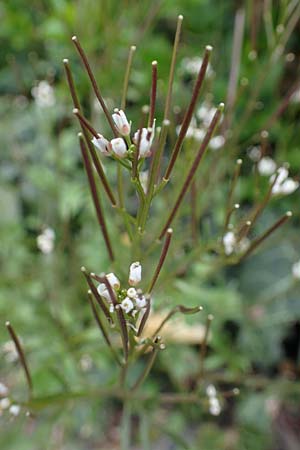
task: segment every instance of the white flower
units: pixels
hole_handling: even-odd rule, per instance
[[[37,105],[42,108],[46,107],[50,107],[54,105],[55,104],[55,100],[54,91],[52,87],[47,81],[40,81],[37,86],[32,88],[31,93]]]
[[[41,233],[41,234],[37,236],[37,246],[40,251],[45,254],[49,254],[53,252],[54,246],[55,234],[54,230],[48,227]]]
[[[0,411],[2,408],[2,410],[6,409],[10,406],[11,402],[9,398],[6,397],[0,400]]]
[[[279,192],[285,195],[288,195],[294,192],[299,186],[299,182],[296,181],[291,178],[289,178],[283,183],[282,183],[280,191],[282,192]]]
[[[204,129],[200,128],[195,128],[193,132],[193,138],[197,141],[202,141],[204,139],[205,135],[206,134]]]
[[[100,150],[101,154],[108,156],[111,152],[111,146],[108,140],[98,133],[99,138],[93,137],[94,138],[90,141],[94,144],[94,146]]]
[[[216,397],[211,397],[209,400],[209,411],[212,415],[216,416],[220,415],[221,411],[221,407],[219,401]]]
[[[289,173],[287,167],[280,167],[278,170],[278,175],[274,185],[272,188],[272,194],[277,195],[279,194],[286,195],[293,193],[299,186],[299,182],[296,181],[291,178],[287,178]],[[276,174],[273,174],[270,179],[270,183],[273,183],[276,176]]]
[[[135,262],[131,264],[129,271],[129,283],[131,286],[135,286],[136,285],[141,281],[141,277],[142,269],[140,262]]]
[[[8,389],[6,385],[1,382],[0,383],[0,396],[3,397],[7,395],[8,393]]]
[[[300,88],[298,89],[294,92],[294,93],[291,98],[291,100],[293,103],[297,103],[300,102]]]
[[[14,362],[18,360],[18,354],[16,350],[15,345],[13,341],[6,341],[2,346],[2,351],[4,352],[5,358],[7,362]]]
[[[208,385],[206,389],[206,393],[208,396],[209,397],[215,397],[217,393],[216,389],[214,385],[210,384],[211,385]]]
[[[80,359],[79,363],[81,368],[83,372],[87,372],[91,370],[93,365],[93,362],[91,356],[87,354],[84,354]]]
[[[259,160],[261,156],[261,151],[260,147],[256,146],[252,146],[254,147],[249,148],[247,152],[250,159],[255,162],[259,161]]]
[[[106,275],[106,277],[110,284],[114,289],[119,289],[120,287],[120,282],[118,278],[116,277],[114,273],[110,273]]]
[[[132,301],[129,297],[126,297],[121,303],[121,308],[127,313],[129,313],[134,307],[134,305]]]
[[[135,299],[136,305],[138,309],[142,309],[142,308],[146,307],[147,303],[147,301],[145,297],[146,296],[140,296],[142,297],[138,297]]]
[[[129,288],[127,291],[127,295],[128,297],[133,299],[137,297],[137,292],[135,288]]]
[[[300,259],[299,261],[294,263],[292,267],[292,273],[294,278],[299,279],[300,279]]]
[[[249,248],[250,244],[250,240],[246,237],[242,238],[238,243],[238,250],[239,252],[243,252],[247,250]]]
[[[115,155],[121,158],[123,158],[126,156],[127,152],[127,148],[125,143],[123,139],[121,138],[115,138],[110,141],[111,146],[112,150]]]
[[[100,283],[98,287],[97,286],[97,290],[100,296],[103,297],[110,302],[112,301],[108,290],[105,284],[104,283]]]
[[[211,139],[209,143],[209,147],[213,150],[217,150],[221,148],[224,144],[225,142],[225,138],[221,135],[217,135]]]
[[[155,132],[155,119],[152,128],[142,128],[140,141],[139,152],[139,157],[147,157],[151,155],[151,146],[154,138]],[[135,132],[133,139],[133,141],[137,146],[139,139],[140,129]]]
[[[140,172],[139,176],[141,185],[145,194],[147,193],[148,182],[149,176],[149,171],[147,170],[145,171]]]
[[[276,170],[276,165],[275,161],[272,158],[268,157],[264,157],[258,162],[257,167],[259,174],[265,176],[269,176],[273,174]]]
[[[215,114],[217,109],[206,102],[204,102],[197,111],[197,116],[203,123],[205,127],[208,127],[210,124]]]
[[[14,404],[10,406],[9,410],[10,414],[14,416],[18,416],[20,411],[20,406],[15,404]]]
[[[197,141],[202,141],[205,135],[206,134],[204,129],[200,128],[197,128],[197,126],[196,119],[193,117],[185,135],[185,138],[189,139],[193,139]],[[182,125],[180,125],[176,127],[176,131],[177,135],[179,135]]]
[[[124,136],[126,136],[130,134],[131,127],[126,117],[125,113],[121,110],[115,109],[115,113],[112,116],[116,126],[119,132]]]
[[[201,67],[203,61],[201,57],[194,57],[190,58],[186,57],[181,62],[181,69],[185,72],[194,75],[198,74],[199,71]],[[210,64],[208,64],[206,72],[206,76],[210,77],[213,73]]]
[[[232,254],[235,248],[236,243],[236,239],[234,233],[231,231],[230,231],[226,233],[223,238],[223,242],[225,254],[228,255]]]

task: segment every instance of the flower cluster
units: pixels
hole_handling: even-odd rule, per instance
[[[13,416],[18,416],[21,409],[19,405],[15,404],[12,403],[10,398],[8,397],[9,391],[7,387],[4,383],[0,382],[0,416],[5,412],[3,411],[8,410],[12,417]]]
[[[98,133],[98,138],[93,137],[92,142],[97,149],[105,156],[113,155],[119,158],[125,158],[130,156],[132,141],[134,145],[139,147],[139,158],[149,157],[151,154],[151,148],[155,134],[155,120],[152,128],[143,128],[136,131],[131,142],[130,136],[131,128],[131,122],[129,123],[123,110],[115,109],[112,117],[117,130],[122,137],[117,137],[109,141],[105,137]]]
[[[228,231],[223,237],[223,241],[224,251],[227,256],[228,256],[234,253],[242,253],[247,250],[250,244],[250,240],[246,237],[241,238],[243,239],[238,239],[238,238],[233,231]]]
[[[198,142],[201,142],[204,138],[208,127],[213,117],[216,112],[216,108],[209,103],[205,101],[198,109],[196,113],[196,117],[193,117],[187,131],[186,135],[186,139],[193,139]],[[212,150],[219,150],[225,143],[225,139],[223,135],[217,135],[212,137],[209,143],[209,148]],[[181,124],[175,128],[178,135],[181,128]],[[197,118],[199,123],[197,123]]]
[[[40,251],[44,254],[48,254],[52,253],[53,249],[54,249],[55,233],[53,229],[49,227],[46,227],[41,234],[37,236],[37,246]]]
[[[31,93],[38,107],[45,108],[47,108],[55,105],[55,101],[54,90],[52,86],[46,81],[39,81],[38,85],[32,88]]]
[[[208,385],[206,389],[206,393],[208,397],[209,401],[209,411],[212,415],[216,416],[220,415],[221,411],[221,406],[218,398],[216,389],[214,385],[210,384],[211,385]]]
[[[147,300],[141,289],[136,289],[136,286],[140,283],[142,274],[142,267],[140,262],[134,262],[130,265],[128,283],[131,286],[126,288],[121,288],[120,282],[114,273],[110,273],[106,274],[106,278],[114,292],[116,298],[122,309],[125,313],[135,317],[137,313],[143,310],[147,304]],[[100,296],[104,298],[109,304],[110,313],[113,313],[115,309],[109,290],[105,283],[99,283],[97,290]]]
[[[277,175],[273,174],[270,179],[270,183],[274,183],[273,187],[272,188],[272,194],[275,195],[287,195],[293,193],[299,186],[299,182],[296,181],[289,177],[289,172],[287,168],[285,167],[280,167],[277,172]]]

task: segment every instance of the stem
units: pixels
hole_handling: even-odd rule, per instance
[[[125,363],[126,365],[128,358],[128,333],[126,321],[121,307],[117,300],[115,293],[105,274],[103,276],[99,277],[99,281],[105,284],[110,296],[112,302],[115,308],[119,323],[124,353]]]
[[[78,36],[74,36],[73,35],[72,40],[79,54],[87,72],[89,77],[95,94],[101,106],[109,124],[115,137],[119,136],[118,135],[118,134],[111,116],[107,108],[102,96],[99,88],[96,81],[87,58],[83,49],[77,37]]]
[[[280,227],[288,220],[289,220],[292,215],[291,211],[289,211],[277,221],[267,230],[263,234],[263,235],[258,238],[252,242],[252,243],[248,249],[242,256],[239,260],[238,262],[239,262],[249,256],[257,247],[275,231]]]
[[[152,78],[151,89],[150,104],[149,117],[148,124],[148,128],[152,128],[154,120],[155,112],[156,101],[157,87],[157,61],[153,61],[152,64]]]
[[[21,364],[24,371],[29,391],[29,397],[31,397],[33,386],[32,380],[28,365],[27,363],[25,354],[22,347],[21,343],[10,322],[8,320],[5,324],[10,335],[15,345],[19,358]]]
[[[130,400],[125,400],[123,404],[123,408],[122,417],[121,423],[120,450],[131,450],[131,417],[132,409],[131,405]]]
[[[77,108],[74,108],[73,110],[73,114],[77,117],[82,125],[97,139],[99,138],[99,134],[97,132],[93,127],[89,121],[83,116]]]
[[[169,78],[168,85],[168,89],[166,99],[165,109],[164,114],[164,120],[169,120],[170,116],[170,111],[172,96],[172,91],[174,78],[175,66],[181,31],[181,27],[183,19],[183,15],[179,15],[177,21],[176,33],[175,36],[173,48],[172,57],[170,68]]]
[[[77,135],[79,136],[80,146],[84,164],[88,179],[93,201],[97,216],[98,222],[100,226],[110,260],[113,262],[114,260],[114,256],[104,217],[101,204],[100,202],[100,198],[98,194],[96,185],[91,164],[83,137],[82,132]]]
[[[195,179],[194,179],[191,184],[190,195],[191,217],[191,233],[192,241],[194,245],[197,245],[198,240],[198,236],[197,234],[198,230],[197,209],[197,185]]]
[[[85,277],[90,289],[92,292],[97,302],[101,308],[110,324],[112,323],[112,319],[108,309],[102,298],[98,292],[92,280],[92,278],[90,274],[88,274],[86,269],[84,266],[80,268],[82,272]],[[100,279],[96,281],[103,282],[101,278]]]
[[[123,183],[122,170],[122,166],[118,164],[117,165],[117,186],[119,202],[119,206],[121,209],[124,208],[124,194]]]
[[[93,145],[90,141],[89,135],[86,129],[80,121],[83,134],[87,143],[89,151],[91,155],[96,169],[100,179],[102,183],[106,193],[108,196],[113,206],[117,204],[116,203],[114,196],[110,187],[107,179],[97,155]],[[81,111],[81,108],[74,82],[70,68],[68,58],[63,60],[69,87],[75,109]]]
[[[204,154],[206,149],[213,134],[218,124],[222,112],[224,107],[224,103],[221,103],[218,108],[211,122],[203,141],[202,142],[189,172],[184,183],[180,192],[173,208],[159,236],[159,239],[163,239],[162,238],[171,224],[177,212],[186,192],[188,189],[192,181],[196,171]]]
[[[159,348],[157,345],[156,347],[154,347],[149,358],[143,371],[139,377],[136,382],[133,386],[132,389],[133,392],[137,390],[143,383],[147,377],[153,365],[157,355]]]
[[[160,258],[154,274],[149,287],[148,292],[151,293],[155,285],[163,265],[168,252],[173,232],[173,228],[169,228],[166,233],[166,237],[165,242],[163,246]]]
[[[79,110],[81,110],[80,104],[76,90],[74,82],[70,68],[68,59],[64,59],[63,62],[65,69],[68,84],[73,102],[74,108],[76,108]]]
[[[245,10],[242,8],[237,10],[235,18],[234,29],[233,43],[232,47],[231,64],[228,87],[227,98],[227,105],[226,124],[224,123],[223,129],[229,128],[231,125],[232,117],[232,113],[236,99],[238,79],[239,75],[240,68],[241,52],[243,39],[245,20]]]
[[[212,46],[206,46],[205,52],[195,85],[193,91],[190,103],[186,111],[180,130],[179,134],[172,153],[170,161],[164,176],[165,179],[168,180],[175,164],[177,158],[187,131],[190,124],[199,94],[205,78],[205,75],[209,61],[212,50]]]
[[[199,375],[199,379],[201,379],[203,378],[204,370],[204,362],[206,354],[207,348],[207,343],[210,329],[211,323],[214,317],[212,316],[214,315],[209,314],[207,318],[206,324],[204,337],[202,343],[201,342],[200,357],[200,364]]]
[[[121,363],[113,347],[109,337],[100,317],[98,313],[92,297],[92,293],[89,289],[88,293],[88,297],[89,301],[93,314],[93,315],[102,334],[104,339],[112,353],[113,356],[117,364],[121,366]]]
[[[170,122],[169,120],[164,120],[163,123],[161,133],[159,140],[158,147],[155,152],[151,166],[149,180],[145,200],[145,205],[142,212],[141,221],[141,227],[142,231],[144,231],[148,214],[151,204],[154,195],[156,195],[155,190],[155,182],[157,178],[161,158],[166,140],[167,134],[169,128]]]
[[[121,105],[121,109],[124,110],[125,110],[126,106],[126,101],[128,88],[130,72],[131,69],[134,52],[136,51],[136,46],[131,46],[129,52],[127,63],[124,80],[123,87]]]

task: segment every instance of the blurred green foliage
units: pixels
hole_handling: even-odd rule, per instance
[[[113,106],[119,106],[128,48],[135,43],[137,47],[128,96],[129,116],[137,121],[140,106],[148,102],[151,60],[156,59],[159,64],[159,107],[162,111],[177,15],[181,13],[185,17],[173,97],[183,110],[192,87],[192,78],[183,76],[180,63],[184,57],[201,56],[204,46],[209,43],[215,47],[212,65],[215,75],[208,89],[214,102],[225,100],[229,74],[236,2],[211,2],[207,0],[122,1],[64,0],[11,0],[0,4],[1,29],[0,70],[0,132],[1,136],[0,227],[1,250],[0,315],[2,324],[10,319],[24,342],[32,369],[37,396],[54,395],[55,401],[33,419],[23,416],[11,421],[5,413],[0,419],[1,434],[0,445],[3,450],[14,448],[18,450],[112,448],[119,416],[119,404],[95,397],[68,400],[68,392],[77,391],[88,393],[115,379],[114,367],[100,340],[85,299],[84,285],[79,269],[82,264],[103,271],[108,265],[104,244],[99,234],[82,167],[76,136],[77,127],[71,113],[71,102],[64,77],[62,59],[66,57],[70,59],[85,110],[97,125],[105,130],[102,116],[94,105],[88,81],[71,44],[70,37],[76,32],[90,57],[106,99]],[[189,448],[262,450],[279,448],[272,438],[272,427],[280,426],[283,436],[289,433],[268,406],[272,399],[288,416],[289,411],[300,416],[295,404],[300,394],[295,380],[299,375],[299,333],[300,313],[299,284],[292,276],[291,267],[300,255],[299,222],[299,191],[271,204],[257,226],[262,230],[288,208],[296,212],[293,221],[273,237],[261,252],[236,267],[209,271],[209,261],[199,260],[174,283],[162,277],[156,300],[158,305],[185,303],[188,307],[200,302],[215,318],[206,361],[207,380],[214,383],[222,392],[238,385],[241,391],[241,398],[225,399],[221,416],[215,419],[206,409],[191,405],[154,411],[155,407],[141,413],[147,415],[140,442],[149,434],[157,448]],[[232,145],[222,157],[220,168],[228,174],[237,156],[245,158],[238,199],[246,211],[253,198],[252,162],[248,157],[249,147],[260,144],[260,133],[290,88],[299,78],[299,21],[291,33],[282,56],[270,63],[272,48],[267,39],[263,18],[258,25],[255,43],[258,58],[251,60],[248,55],[253,49],[253,2],[245,2],[246,22],[239,79],[248,81],[240,87],[232,122]],[[165,388],[180,392],[189,387],[198,365],[198,348],[171,344],[159,360],[146,389],[157,394]],[[268,154],[279,162],[289,161],[291,174],[297,177],[300,167],[300,147],[297,127],[300,111],[300,101],[291,103],[269,130]],[[0,326],[1,380],[9,386],[13,399],[24,399],[24,380],[17,362],[10,362],[2,345],[8,340],[5,328]],[[32,89],[45,79],[54,88],[55,104],[44,109],[36,104]],[[54,252],[49,255],[41,254],[35,240],[47,225],[56,232]],[[215,195],[216,220],[221,224],[229,177],[225,175]],[[289,6],[290,2],[280,1],[271,10],[275,36]],[[204,227],[214,236],[210,205],[206,205],[203,195]],[[215,159],[210,154],[205,169]],[[252,102],[248,118],[243,114]],[[256,87],[261,83],[261,88],[255,99]],[[209,189],[215,179],[207,179]]]

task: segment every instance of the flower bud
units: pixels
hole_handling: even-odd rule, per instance
[[[110,284],[114,289],[119,289],[120,287],[120,282],[118,278],[116,277],[114,273],[110,273],[106,275],[106,277]]]
[[[111,152],[111,146],[108,140],[104,138],[101,134],[98,133],[99,138],[93,137],[94,138],[90,141],[94,144],[94,146],[100,150],[101,154],[108,156]]]
[[[101,283],[97,288],[97,290],[100,296],[105,298],[107,301],[111,302],[111,298],[108,290],[105,284],[103,283]]]
[[[124,136],[126,136],[130,134],[131,127],[126,117],[125,113],[121,110],[115,109],[115,112],[112,116],[112,117],[119,132],[121,134]]]
[[[111,140],[111,147],[114,154],[120,158],[124,158],[126,156],[127,152],[127,148],[125,143],[123,139],[121,138],[116,138]]]
[[[147,302],[146,298],[145,296],[141,296],[141,297],[136,298],[135,303],[136,301],[136,307],[140,309],[144,308],[145,306],[146,308]]]
[[[129,271],[129,279],[128,281],[131,286],[135,286],[136,285],[141,281],[141,277],[142,269],[140,262],[135,262],[131,264]]]
[[[137,145],[140,139],[139,150],[139,157],[147,157],[151,155],[151,148],[155,133],[155,122],[154,120],[153,127],[148,129],[146,128],[142,128],[142,131],[138,130],[135,133],[133,138],[133,142]],[[139,137],[139,136],[141,132],[141,137]]]

